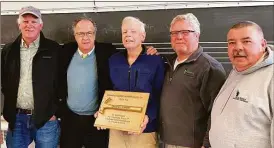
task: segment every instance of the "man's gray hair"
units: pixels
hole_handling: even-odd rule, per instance
[[[96,34],[97,29],[96,24],[92,19],[86,16],[82,16],[84,17],[81,17],[73,21],[72,28],[74,34],[76,32],[74,32],[77,25],[80,21],[85,20],[89,21],[93,24],[94,28],[94,34]]]
[[[20,15],[17,20],[17,24],[19,24],[23,21],[23,17],[25,16]],[[43,24],[43,22],[41,18],[37,18],[39,24]],[[30,15],[32,15],[31,13]]]
[[[177,15],[176,18],[175,16],[171,22],[170,27],[171,30],[171,27],[175,22],[180,21],[182,20],[187,21],[190,23],[194,30],[196,32],[200,34],[200,24],[196,16],[191,13],[187,13],[185,14]]]
[[[146,27],[145,23],[144,23],[138,18],[130,16],[128,16],[124,18],[122,22],[122,24],[128,21],[132,21],[137,22],[140,26],[140,28],[141,32],[145,33],[145,25]]]

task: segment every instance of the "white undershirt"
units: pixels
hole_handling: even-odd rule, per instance
[[[186,61],[187,59],[187,58],[179,62],[178,59],[177,57],[174,64],[174,71],[178,65]]]

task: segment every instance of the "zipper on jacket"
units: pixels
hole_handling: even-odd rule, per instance
[[[179,68],[179,66],[180,68],[183,63],[182,63],[178,65],[177,66],[173,71],[173,67],[170,65],[171,70],[170,68],[169,79],[170,84],[173,79],[174,74]]]
[[[169,77],[169,82],[170,84],[173,78],[173,73],[174,73],[172,65],[169,60],[170,59],[166,58],[166,62],[169,66],[170,70]]]
[[[180,67],[185,63],[181,63],[177,65],[175,69],[173,67],[171,63],[168,58],[166,58],[167,62],[167,64],[168,64],[170,69],[169,78],[169,82],[170,84],[173,79],[173,76],[175,72],[180,68],[178,67]]]
[[[172,77],[171,75],[169,78],[169,82],[171,82],[173,78]]]
[[[131,84],[130,86],[131,73],[131,65],[128,70],[128,81],[129,87],[129,91],[131,91],[131,86],[130,88]]]
[[[135,88],[137,86],[138,74],[138,70],[136,70],[135,73]]]

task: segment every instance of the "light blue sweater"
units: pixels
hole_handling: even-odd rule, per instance
[[[98,106],[98,82],[97,69],[95,53],[94,51],[84,59],[81,58],[79,52],[75,52],[75,53],[69,66],[67,74],[68,90],[68,96],[67,103],[69,108],[74,112],[80,115],[92,115],[95,113]]]

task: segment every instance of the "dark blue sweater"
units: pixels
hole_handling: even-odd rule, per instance
[[[157,120],[159,108],[159,101],[162,87],[164,79],[164,62],[160,56],[153,56],[144,54],[140,54],[134,63],[130,66],[127,60],[127,51],[124,51],[117,53],[110,57],[109,61],[110,73],[111,80],[113,85],[113,89],[119,91],[143,92],[150,93],[146,114],[149,118],[149,122],[144,132],[146,133],[151,132],[155,132],[156,130],[158,120]]]

